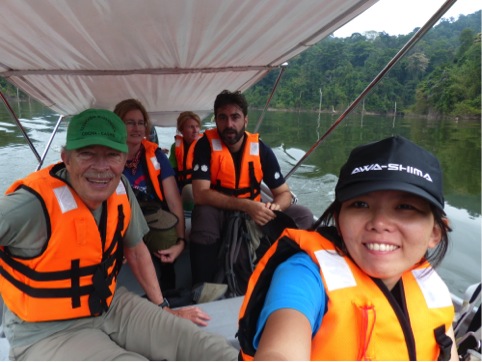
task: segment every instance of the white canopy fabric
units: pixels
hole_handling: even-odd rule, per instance
[[[374,4],[376,0],[99,0],[1,0],[0,5],[0,75],[45,105],[62,115],[73,115],[89,107],[112,109],[120,101],[127,98],[137,98],[145,105],[155,126],[174,126],[179,112],[190,110],[205,116],[211,113],[215,96],[224,89],[244,91],[262,78],[270,71],[324,38]]]

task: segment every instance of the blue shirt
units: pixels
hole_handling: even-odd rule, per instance
[[[304,314],[309,321],[312,329],[312,336],[314,336],[320,327],[327,303],[326,296],[320,273],[319,266],[313,262],[310,256],[303,252],[299,252],[289,258],[278,266],[275,271],[262,309],[257,324],[256,332],[253,343],[254,348],[257,349],[260,338],[267,320],[272,313],[280,309],[288,308],[296,310]]]
[[[123,173],[128,180],[132,188],[136,191],[142,192],[143,194],[147,194],[147,187],[146,178],[148,178],[148,171],[146,168],[145,161],[144,163],[142,159],[139,163],[135,174],[133,175],[130,168],[124,168]],[[155,152],[156,157],[160,165],[160,182],[165,179],[171,176],[175,176],[174,171],[167,157],[163,151],[159,147]],[[157,199],[157,195],[149,195],[149,199]],[[145,159],[145,154],[141,156]]]

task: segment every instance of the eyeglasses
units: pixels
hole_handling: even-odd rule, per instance
[[[139,127],[146,127],[146,122],[144,121],[139,121],[129,120],[125,122],[126,126],[131,127],[133,127],[137,125]]]

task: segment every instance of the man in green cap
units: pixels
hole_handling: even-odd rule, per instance
[[[222,338],[201,330],[185,317],[203,326],[209,317],[196,306],[174,311],[167,306],[160,290],[150,255],[142,238],[148,228],[135,197],[122,173],[126,159],[126,128],[121,119],[110,110],[90,109],[72,117],[67,132],[67,142],[61,153],[62,162],[47,167],[15,182],[0,199],[0,292],[5,302],[3,318],[4,331],[10,344],[10,359],[17,360],[156,360],[235,360],[238,352]],[[148,296],[146,300],[122,287],[116,288],[117,276],[125,258]]]

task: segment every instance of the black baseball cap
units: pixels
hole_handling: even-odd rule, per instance
[[[335,190],[337,200],[343,202],[352,198],[371,192],[385,190],[391,190],[404,191],[422,197],[443,211],[444,203],[442,180],[442,173],[439,161],[434,155],[405,138],[400,136],[393,136],[383,140],[359,146],[352,150],[347,161],[341,168],[338,181]]]

